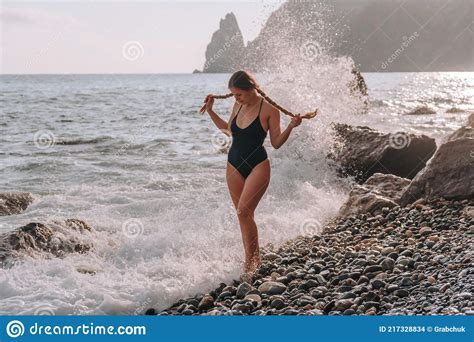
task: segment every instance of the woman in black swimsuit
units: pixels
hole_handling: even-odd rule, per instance
[[[254,217],[255,210],[270,182],[270,164],[263,143],[269,130],[271,145],[277,149],[285,143],[293,129],[301,124],[302,117],[291,113],[274,103],[259,87],[252,75],[245,71],[237,71],[231,77],[228,84],[231,94],[222,96],[208,95],[205,100],[205,105],[201,110],[205,109],[216,126],[227,135],[232,137],[232,144],[228,154],[226,176],[229,192],[237,212],[241,230],[245,254],[244,271],[247,275],[252,275],[261,263],[259,252],[258,232]],[[236,100],[229,121],[226,122],[212,109],[214,98],[224,98],[234,96]],[[293,117],[285,130],[281,133],[279,108]],[[305,118],[315,117],[316,112],[306,114]]]

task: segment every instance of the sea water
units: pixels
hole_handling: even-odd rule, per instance
[[[207,114],[201,115],[198,111],[206,94],[226,94],[229,74],[169,74],[107,75],[0,75],[0,192],[21,191],[34,195],[34,201],[22,214],[0,217],[0,231],[4,233],[31,222],[47,223],[72,218],[82,219],[94,229],[85,238],[95,246],[86,254],[69,254],[62,258],[31,258],[26,255],[19,262],[0,268],[0,314],[141,314],[148,307],[163,308],[180,298],[208,291],[239,276],[243,260],[241,233],[225,180],[226,152],[231,141],[215,127]],[[350,188],[351,180],[340,180],[326,156],[332,144],[330,122],[366,125],[387,132],[401,131],[434,137],[438,142],[465,122],[469,112],[474,110],[474,73],[364,73],[369,95],[368,108],[361,96],[352,94],[348,86],[352,77],[349,64],[342,60],[321,72],[310,71],[297,77],[286,74],[255,74],[263,89],[278,103],[291,110],[302,113],[319,108],[320,114],[312,120],[304,120],[280,149],[272,149],[268,136],[265,144],[272,167],[270,184],[255,213],[261,247],[270,243],[277,246],[294,237],[319,233],[325,223],[336,215]],[[215,101],[214,109],[224,120],[228,119],[234,100],[230,99]],[[428,115],[405,115],[419,106],[431,106],[437,113]],[[281,115],[282,130],[288,125],[289,117]],[[452,114],[445,112],[454,107],[464,111]]]

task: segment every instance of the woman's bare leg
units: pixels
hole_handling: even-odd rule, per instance
[[[234,205],[235,209],[237,210],[238,204],[245,182],[245,178],[229,163],[227,163],[226,176],[227,183],[230,195]]]
[[[254,272],[261,262],[259,252],[258,231],[257,226],[254,220],[254,213],[256,208],[264,194],[270,182],[270,161],[267,159],[256,166],[245,180],[243,188],[241,192],[237,207],[237,213],[241,229],[242,236],[245,254],[244,272]]]

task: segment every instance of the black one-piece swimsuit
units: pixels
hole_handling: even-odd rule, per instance
[[[243,129],[239,128],[236,123],[237,117],[243,105],[241,105],[231,124],[232,142],[228,155],[228,161],[236,170],[246,179],[251,172],[258,164],[267,159],[267,153],[263,145],[267,133],[263,128],[260,122],[260,114],[263,102],[263,98],[262,98],[258,114],[255,120],[250,125]]]

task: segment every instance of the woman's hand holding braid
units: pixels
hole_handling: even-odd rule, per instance
[[[289,127],[294,128],[300,125],[302,121],[302,118],[300,114],[296,114],[298,115],[293,116],[289,124]]]
[[[214,101],[214,98],[212,94],[208,94],[210,95],[207,95],[204,101],[205,103],[200,110],[200,113],[208,112],[212,110],[213,105]]]

